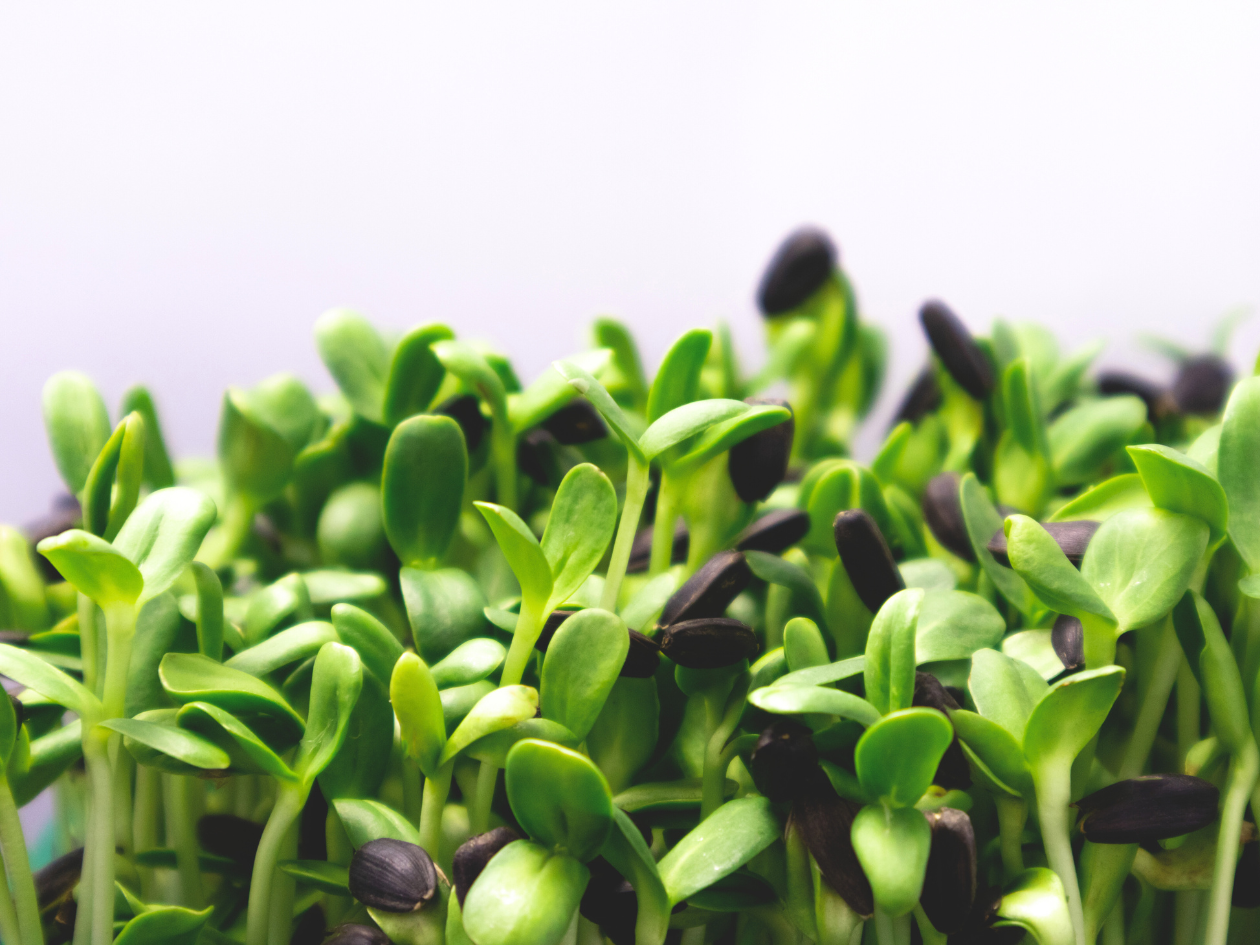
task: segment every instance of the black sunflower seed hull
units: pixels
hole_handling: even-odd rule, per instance
[[[942,756],[932,782],[947,790],[969,788],[972,783],[969,765],[956,735]],[[916,707],[930,707],[947,714],[951,711],[960,708],[958,701],[935,676],[924,672],[916,672],[912,705]]]
[[[678,622],[669,626],[660,637],[661,652],[678,665],[694,669],[714,669],[732,665],[755,656],[759,648],[757,637],[752,629],[738,620],[711,617]]]
[[[527,432],[518,440],[516,455],[517,465],[521,472],[540,485],[558,485],[561,476],[559,462],[555,452],[556,446],[556,439],[543,428],[536,428]]]
[[[637,631],[629,630],[630,644],[625,661],[619,675],[628,678],[650,678],[655,674],[660,662],[660,648],[652,639]]]
[[[934,351],[944,367],[961,387],[976,400],[984,400],[994,389],[994,374],[991,364],[961,320],[949,308],[939,301],[929,301],[921,307],[919,318]]]
[[[961,477],[956,472],[943,472],[932,478],[926,486],[921,506],[925,521],[937,541],[950,552],[962,559],[974,563],[976,558],[966,527],[960,500]]]
[[[438,406],[433,412],[451,417],[460,427],[464,435],[467,450],[470,454],[477,449],[489,427],[489,420],[482,414],[479,401],[475,395],[465,394],[451,399]]]
[[[1079,569],[1089,543],[1101,523],[1094,521],[1073,521],[1069,522],[1051,522],[1041,523],[1043,528],[1049,533],[1072,564]],[[1009,550],[1006,533],[1003,529],[999,529],[990,540],[986,547],[998,563],[1010,568]]]
[[[353,897],[364,905],[387,912],[402,913],[414,911],[433,899],[436,894],[438,881],[437,870],[427,852],[417,845],[388,838],[372,840],[355,851],[349,867],[349,889]]]
[[[893,425],[903,422],[916,424],[928,414],[937,409],[942,403],[942,393],[931,365],[922,370],[911,385],[893,418]]]
[[[1166,839],[1187,834],[1213,823],[1217,818],[1219,795],[1218,787],[1203,779],[1183,774],[1161,774],[1138,777],[1117,782],[1078,801],[1076,806],[1082,811],[1081,829],[1087,840],[1098,843],[1141,843]]]
[[[323,945],[391,945],[391,941],[385,933],[374,926],[351,923],[347,923],[335,927],[324,940]]]
[[[836,265],[837,253],[833,242],[825,232],[817,228],[803,227],[790,234],[778,248],[768,265],[757,292],[757,303],[764,316],[771,317],[784,314],[799,307],[824,285]]]
[[[34,879],[40,912],[45,912],[69,894],[79,882],[82,870],[84,849],[80,847],[67,853],[53,861],[35,873]]]
[[[554,610],[546,619],[538,638],[535,642],[534,647],[537,651],[546,652],[552,639],[562,623],[578,611],[566,610]]]
[[[1070,615],[1062,614],[1057,617],[1051,631],[1051,643],[1066,671],[1073,672],[1084,668],[1085,662],[1083,650],[1083,627],[1079,619]]]
[[[834,890],[861,916],[869,917],[874,910],[873,893],[852,845],[851,836],[852,824],[860,806],[838,796],[824,772],[819,767],[809,776],[792,805],[787,829],[796,831],[809,850],[818,866],[822,879]]]
[[[543,422],[542,426],[562,445],[578,445],[594,441],[606,437],[608,433],[607,427],[596,409],[586,399],[577,399],[556,411]]]
[[[603,857],[597,857],[587,864],[590,871],[590,878],[579,905],[580,915],[599,926],[602,933],[613,941],[614,945],[633,945],[635,923],[637,919],[637,897],[632,885]]]
[[[884,537],[869,513],[861,509],[841,511],[834,520],[833,529],[836,546],[842,563],[859,598],[871,613],[876,613],[886,600],[904,588],[904,583]]]
[[[725,551],[715,555],[673,594],[666,603],[658,623],[662,628],[678,622],[723,615],[732,601],[749,586],[752,580],[752,573],[743,554],[737,551]]]
[[[627,567],[627,573],[640,573],[649,569],[653,532],[653,528],[649,526],[636,532]],[[676,526],[671,553],[671,564],[681,563],[686,560],[689,548],[689,532],[685,524],[680,520]]]
[[[1221,410],[1234,379],[1233,369],[1220,357],[1209,354],[1190,358],[1183,362],[1173,382],[1170,392],[1173,400],[1182,412],[1194,414],[1216,414]]]
[[[263,825],[231,814],[207,814],[200,818],[197,825],[198,840],[202,848],[207,852],[230,859],[239,864],[248,866],[252,864],[263,833]]]
[[[764,500],[784,478],[787,472],[794,434],[794,418],[790,415],[787,420],[754,434],[733,446],[728,453],[728,471],[736,492],[742,501],[749,503]],[[787,400],[750,399],[745,402],[754,405],[782,406],[791,410]]]
[[[1231,905],[1237,908],[1251,909],[1260,906],[1260,844],[1252,842],[1244,844],[1241,856],[1236,866],[1231,898]]]
[[[762,732],[750,757],[749,768],[758,791],[773,802],[784,802],[793,800],[818,767],[818,754],[809,728],[790,718],[778,719]]]
[[[1139,397],[1145,403],[1149,419],[1154,421],[1177,412],[1178,406],[1170,391],[1161,384],[1131,373],[1119,371],[1108,371],[1100,373],[1097,379],[1099,392],[1105,396],[1131,395]]]
[[[920,903],[933,926],[940,932],[950,934],[962,930],[971,912],[977,890],[977,854],[973,827],[967,813],[950,808],[943,808],[925,815],[932,829],[932,839]]]
[[[796,509],[777,509],[762,516],[746,528],[737,539],[735,546],[738,551],[760,551],[772,554],[780,554],[798,542],[807,534],[810,524],[809,516],[806,512]]]
[[[452,867],[452,878],[456,894],[461,907],[470,888],[494,855],[509,844],[523,838],[516,831],[508,827],[503,826],[475,836],[464,842],[455,852]]]

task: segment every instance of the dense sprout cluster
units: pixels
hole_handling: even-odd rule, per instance
[[[608,318],[595,322],[592,348],[559,361],[525,387],[506,358],[429,324],[395,337],[344,309],[318,319],[315,343],[339,390],[318,399],[289,374],[224,395],[215,463],[170,462],[150,394],[138,387],[124,397],[117,426],[89,378],[67,371],[47,382],[43,405],[53,456],[70,494],[26,533],[0,527],[0,665],[13,697],[0,700],[0,936],[6,942],[405,945],[740,945],[1210,943],[1260,940],[1260,848],[1254,823],[1260,756],[1251,720],[1260,699],[1260,379],[1236,380],[1221,355],[1178,351],[1171,382],[1091,369],[1097,346],[1064,355],[1044,328],[998,322],[981,338],[939,300],[919,313],[932,352],[871,462],[852,459],[848,445],[880,390],[886,343],[863,319],[832,240],[812,228],[792,235],[773,257],[757,292],[769,346],[762,370],[745,376],[725,327],[684,333],[648,380],[628,328]],[[53,785],[62,857],[33,872],[16,811]]]

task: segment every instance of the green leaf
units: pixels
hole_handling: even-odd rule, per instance
[[[84,374],[73,371],[61,371],[49,378],[43,389],[43,416],[56,467],[70,492],[77,495],[84,489],[93,465],[111,435],[108,411],[93,382]]]
[[[438,760],[446,742],[446,732],[442,705],[437,686],[426,664],[413,653],[404,653],[394,665],[390,681],[390,700],[398,720],[402,742],[408,756],[416,762],[427,778],[435,776],[439,767]]]
[[[1260,529],[1254,524],[1260,520],[1260,478],[1255,474],[1260,467],[1260,376],[1242,379],[1234,388],[1223,412],[1218,454],[1217,476],[1227,496],[1230,513],[1230,536],[1251,572],[1260,571]]]
[[[359,654],[367,670],[383,683],[388,683],[397,661],[404,653],[403,647],[391,631],[375,617],[353,604],[338,603],[331,608],[332,623],[341,642],[353,647]]]
[[[21,728],[11,698],[0,699],[0,725],[0,770],[7,769],[11,757]]]
[[[361,691],[350,717],[341,746],[331,761],[318,776],[319,789],[326,799],[345,797],[372,797],[379,793],[392,761],[398,761],[393,752],[396,724],[387,686],[370,673],[364,672]]]
[[[130,719],[117,718],[98,723],[103,727],[122,734],[126,740],[126,747],[134,753],[132,743],[140,744],[190,766],[201,769],[227,769],[231,763],[227,753],[209,740],[172,724],[166,724],[134,718]]]
[[[141,605],[168,589],[194,559],[217,514],[214,503],[201,491],[185,487],[173,487],[152,493],[135,509],[114,539],[114,547],[134,563],[144,578],[144,589],[137,603]]]
[[[922,813],[913,808],[888,809],[880,805],[868,805],[858,812],[852,827],[852,839],[854,850],[870,883],[877,907],[890,916],[897,917],[909,913],[917,903],[923,884],[931,842],[931,829]]]
[[[1005,522],[1009,557],[1012,568],[1028,585],[1042,602],[1051,610],[1079,617],[1083,614],[1097,615],[1109,620],[1114,620],[1114,616],[1090,583],[1068,560],[1061,548],[1040,524],[1025,515],[1012,515]]]
[[[467,716],[478,702],[497,687],[492,681],[484,680],[476,683],[440,690],[445,728],[449,736]]]
[[[104,540],[82,530],[72,529],[57,535],[40,541],[36,549],[49,559],[66,580],[82,593],[103,607],[119,603],[135,604],[144,590],[144,579],[139,569],[118,549]]]
[[[562,623],[549,644],[542,666],[540,691],[541,709],[544,717],[559,722],[581,739],[585,738],[594,724],[619,675],[629,649],[629,631],[621,619],[608,611],[592,608],[579,611]]]
[[[570,384],[566,377],[553,369],[548,369],[533,383],[521,393],[509,398],[509,419],[514,432],[520,434],[539,424],[577,396],[577,392]],[[593,375],[601,374],[612,360],[612,352],[606,349],[598,349],[573,356],[567,360]]]
[[[694,329],[687,332],[677,340],[663,358],[649,392],[647,404],[647,419],[651,424],[676,408],[696,400],[702,370],[712,342],[712,333],[705,329]]]
[[[1032,793],[1031,773],[1025,759],[1019,738],[997,722],[966,710],[954,710],[950,716],[959,739],[998,780],[1004,788],[1029,798]]]
[[[537,612],[542,612],[552,592],[553,584],[551,566],[538,541],[520,517],[506,507],[486,502],[475,502],[491,529],[521,587],[523,606]]]
[[[307,621],[285,629],[228,659],[223,665],[259,677],[264,677],[281,668],[304,660],[318,653],[325,643],[340,641],[333,624],[323,621]]]
[[[155,405],[150,393],[144,386],[134,386],[125,392],[122,399],[120,410],[122,416],[137,412],[143,418],[145,432],[143,466],[143,480],[155,490],[175,485],[174,471],[166,447]]]
[[[335,642],[328,642],[322,646],[315,660],[310,693],[310,706],[303,735],[293,767],[308,786],[331,761],[341,747],[353,711],[363,685],[362,664],[356,650]]]
[[[940,711],[927,708],[911,708],[891,713],[867,729],[857,744],[854,753],[856,772],[863,787],[869,796],[893,807],[912,807],[930,787],[941,758],[953,739],[953,730],[948,720]]]
[[[570,924],[589,879],[588,869],[571,856],[553,852],[532,841],[520,840],[507,845],[490,860],[468,891],[462,910],[463,925],[468,937],[479,945],[558,945]]]
[[[995,927],[1017,927],[1025,929],[1040,945],[1072,945],[1076,940],[1062,882],[1053,870],[1043,867],[1036,867],[1024,871],[1006,888],[996,908],[997,921]]]
[[[773,684],[777,686],[825,686],[851,677],[863,673],[865,664],[865,656],[857,656],[820,666],[794,671],[778,677]],[[764,657],[756,665],[761,664]],[[753,666],[754,672],[758,666]]]
[[[281,374],[267,379],[248,392],[232,388],[225,394],[218,435],[218,455],[225,479],[231,490],[249,497],[254,504],[263,504],[278,495],[290,478],[297,455],[306,446],[319,418],[318,409],[304,385],[293,376]]]
[[[363,315],[347,309],[333,309],[320,316],[315,325],[315,341],[321,358],[340,389],[357,413],[375,423],[383,423],[386,382],[390,372],[391,352],[385,340]]]
[[[1053,522],[1087,520],[1102,522],[1119,512],[1131,509],[1152,507],[1152,503],[1140,476],[1136,472],[1111,477],[1103,482],[1082,491],[1053,514],[1049,520]]]
[[[552,582],[548,602],[552,606],[562,603],[575,593],[600,562],[616,528],[617,514],[617,500],[615,490],[607,476],[594,465],[585,462],[573,467],[564,477],[556,494],[540,547],[549,566]],[[522,578],[522,595],[525,596],[525,583]]]
[[[963,476],[960,487],[960,503],[970,543],[984,573],[1008,602],[1027,617],[1038,607],[1032,591],[1020,576],[1012,570],[999,565],[987,548],[987,543],[999,529],[1003,528],[1003,519],[972,472]]]
[[[346,897],[350,895],[348,887],[348,870],[346,866],[321,860],[282,860],[276,864],[285,874],[293,877],[300,883],[304,883],[329,894]]]
[[[750,569],[756,577],[767,582],[788,588],[802,599],[808,609],[806,613],[825,627],[825,606],[818,588],[810,574],[802,567],[779,556],[756,550],[743,552]]]
[[[143,480],[144,448],[146,433],[144,419],[138,414],[128,414],[118,425],[94,463],[83,491],[83,518],[85,529],[112,541],[125,520],[135,507]]]
[[[1119,694],[1126,671],[1117,665],[1100,669],[1083,671],[1066,678],[1051,688],[1034,708],[1028,720],[1023,740],[1024,754],[1032,768],[1056,766],[1066,767],[1097,733]]]
[[[652,855],[637,826],[623,810],[613,808],[614,825],[600,853],[634,888],[638,905],[635,930],[636,941],[663,941],[668,927],[671,904]]]
[[[198,649],[201,654],[215,660],[222,660],[224,625],[224,602],[222,584],[216,573],[204,563],[195,561],[190,566],[196,588],[197,609],[196,618]]]
[[[611,430],[616,434],[633,458],[645,461],[638,443],[638,437],[641,431],[638,425],[627,416],[601,383],[580,365],[571,360],[553,362],[553,368],[564,377],[577,393],[585,397],[600,414]]]
[[[506,648],[498,641],[486,638],[477,638],[462,644],[431,668],[434,681],[439,689],[465,685],[487,678],[501,666],[506,656]]]
[[[179,726],[201,734],[227,750],[232,759],[232,769],[255,770],[286,782],[295,782],[297,777],[291,769],[252,729],[229,712],[208,702],[191,702],[181,708],[175,717]]]
[[[1202,558],[1207,545],[1209,530],[1201,519],[1157,509],[1140,509],[1118,513],[1100,526],[1090,542],[1082,563],[1081,574],[1097,591],[1117,620],[1121,632],[1148,625],[1166,614],[1182,596]]]
[[[700,437],[683,456],[672,462],[671,466],[680,470],[694,468],[759,432],[778,425],[791,419],[792,412],[784,407],[769,405],[753,405],[745,412],[708,427]]]
[[[866,698],[882,715],[909,707],[913,698],[915,673],[915,638],[917,621],[924,596],[922,589],[898,591],[884,603],[871,626],[867,641],[864,675]]]
[[[304,571],[301,576],[308,590],[312,606],[327,606],[342,602],[365,601],[380,597],[388,591],[388,584],[380,574],[369,572],[356,572],[333,568]]]
[[[637,347],[629,330],[625,325],[612,318],[604,317],[595,320],[593,327],[594,342],[598,347],[608,349],[612,352],[612,365],[622,385],[626,388],[634,408],[641,411],[645,410],[648,396],[648,387]]]
[[[433,568],[445,553],[457,528],[468,470],[468,458],[463,434],[458,424],[449,416],[413,416],[403,421],[394,429],[386,449],[381,487],[384,527],[390,543],[405,566]]]
[[[1213,475],[1196,461],[1185,454],[1164,445],[1151,444],[1127,448],[1153,504],[1158,508],[1199,518],[1211,529],[1210,542],[1215,543],[1224,537],[1228,524],[1228,504],[1224,491]]]
[[[388,838],[420,845],[418,830],[404,816],[385,804],[371,799],[336,799],[331,802],[353,847],[358,848],[375,839]]]
[[[114,945],[196,945],[213,910],[209,907],[199,912],[177,906],[155,906],[128,921],[114,941]]]
[[[441,385],[446,370],[431,349],[433,343],[454,338],[453,332],[446,325],[432,324],[411,330],[396,345],[390,365],[384,395],[384,423],[393,427],[408,417],[426,410],[431,404]]]
[[[472,575],[458,568],[445,568],[432,571],[423,571],[404,567],[399,574],[402,593],[417,650],[427,662],[435,663],[469,639],[477,636],[487,629],[485,610],[486,601],[480,586]]]
[[[980,649],[999,646],[1006,628],[1005,620],[987,600],[973,593],[950,590],[933,590],[925,592],[915,631],[915,659],[918,664],[937,661],[969,658]]]
[[[826,644],[816,623],[805,617],[795,617],[788,621],[784,628],[784,649],[789,668],[795,670],[828,665],[829,659]]]
[[[1146,421],[1147,413],[1145,404],[1138,397],[1126,395],[1103,398],[1077,406],[1061,414],[1049,427],[1048,439],[1056,481],[1062,485],[1071,485],[1088,481],[1096,476],[1101,466],[1136,435]]]
[[[968,688],[979,713],[985,718],[999,725],[1018,742],[1022,742],[1026,726],[1033,709],[1050,688],[1033,668],[996,650],[982,648],[973,655]]]
[[[11,765],[8,775],[17,806],[21,808],[33,800],[82,757],[81,721],[77,719],[49,733],[30,741],[28,759],[23,772],[16,772]]]
[[[439,758],[439,765],[444,764],[473,742],[492,732],[510,727],[526,719],[534,717],[538,706],[538,693],[530,687],[521,685],[512,685],[493,690],[481,698],[451,734]]]
[[[471,743],[464,751],[465,756],[501,768],[505,767],[507,756],[515,745],[522,740],[529,739],[545,741],[570,749],[577,749],[581,744],[581,739],[560,723],[543,718],[532,718],[524,720],[509,728],[493,732]]]
[[[305,727],[303,721],[274,688],[247,673],[230,668],[199,654],[170,653],[163,658],[159,667],[159,675],[166,692],[177,704],[184,705],[194,702],[205,702],[240,716],[264,716],[285,733],[300,734]]]
[[[866,700],[853,694],[819,685],[777,684],[752,691],[748,697],[751,704],[773,714],[820,714],[835,715],[855,720],[866,726],[874,725],[881,717],[879,711]]]
[[[51,665],[38,656],[23,649],[6,644],[0,644],[0,674],[38,693],[51,701],[68,709],[83,717],[89,718],[101,712],[100,703],[88,689],[65,673]]]
[[[1173,624],[1189,665],[1201,683],[1216,739],[1231,753],[1236,752],[1253,737],[1248,723],[1248,701],[1235,657],[1212,608],[1202,596],[1188,590],[1172,611]]]
[[[1007,426],[1022,449],[1032,456],[1046,456],[1048,452],[1042,407],[1033,376],[1031,364],[1027,358],[1018,358],[1005,368],[1002,379],[1003,397]]]
[[[584,755],[551,742],[525,738],[509,751],[505,768],[507,793],[515,816],[530,837],[547,847],[566,852],[584,863],[596,856],[612,828],[612,795],[607,783],[599,769]]]
[[[774,815],[771,801],[759,796],[749,796],[725,803],[682,838],[658,864],[659,873],[671,905],[678,903],[744,865],[782,835],[782,825]]]
[[[709,399],[685,403],[672,410],[652,423],[639,439],[639,446],[647,460],[654,460],[663,453],[718,424],[750,412],[753,408],[741,401],[721,399]]]
[[[6,525],[0,525],[0,621],[5,621],[13,628],[35,631],[49,626],[48,604],[44,580],[38,571],[30,543],[25,535],[18,530]]]
[[[452,339],[432,342],[431,349],[446,370],[457,377],[478,394],[489,406],[495,422],[505,424],[507,420],[507,394],[502,380],[482,354],[467,344]]]

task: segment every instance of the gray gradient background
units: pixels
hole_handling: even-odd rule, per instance
[[[1111,338],[1101,363],[1160,366],[1132,343],[1141,330],[1202,344],[1219,314],[1260,299],[1260,7],[1254,4],[1012,3],[316,4],[211,3],[5,4],[0,26],[0,521],[23,522],[42,510],[57,486],[39,418],[39,388],[53,370],[75,366],[95,377],[113,408],[126,385],[141,379],[154,388],[176,454],[210,453],[222,388],[291,369],[322,390],[331,386],[311,343],[310,324],[324,308],[345,303],[397,328],[439,318],[512,354],[527,381],[579,343],[593,314],[611,312],[633,322],[650,364],[683,328],[729,318],[748,366],[760,361],[760,330],[751,295],[768,253],[789,228],[813,220],[834,233],[868,316],[890,330],[895,354],[883,415],[925,355],[913,314],[925,296],[943,296],[977,329],[997,315],[1046,321],[1065,339]],[[1238,364],[1249,363],[1260,344],[1258,318],[1240,333]]]

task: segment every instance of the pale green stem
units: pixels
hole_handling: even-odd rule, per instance
[[[1135,778],[1142,774],[1153,746],[1174,685],[1177,681],[1179,668],[1184,662],[1175,630],[1169,616],[1159,639],[1157,656],[1123,759],[1118,776],[1120,780]]]
[[[921,907],[916,904],[913,914],[924,945],[947,945],[948,936],[936,930]]]
[[[1174,924],[1173,941],[1174,945],[1199,945],[1196,934],[1203,896],[1200,890],[1187,890],[1174,893]]]
[[[132,820],[133,810],[132,785],[133,775],[137,767],[130,753],[125,750],[120,739],[113,739],[111,746],[111,761],[113,772],[113,779],[115,814],[115,843],[125,857],[129,857],[134,853]]]
[[[534,646],[541,632],[545,618],[543,614],[535,612],[533,608],[522,606],[501,677],[500,687],[519,684],[534,650]]]
[[[1187,661],[1182,658],[1178,673],[1176,687],[1176,708],[1178,759],[1178,768],[1184,770],[1185,759],[1193,745],[1199,741],[1201,730],[1201,709],[1202,695],[1201,686],[1191,670]]]
[[[75,941],[79,943],[79,925],[86,926],[83,942],[92,945],[111,945],[113,935],[114,889],[115,865],[112,790],[112,777],[108,762],[108,733],[85,721],[84,728],[89,734],[84,739],[84,759],[89,782],[90,832],[85,841],[85,874],[81,879],[81,889],[88,882],[90,909],[77,912]]]
[[[218,570],[230,564],[249,535],[256,510],[254,503],[243,495],[234,492],[228,496],[223,519],[218,529],[199,557],[213,570]]]
[[[7,778],[0,774],[0,847],[3,851],[4,867],[14,896],[23,945],[42,945],[43,938],[37,893],[30,868],[27,849],[18,810]]]
[[[892,917],[876,906],[873,918],[875,929],[877,945],[899,945]]]
[[[247,945],[269,945],[272,881],[286,836],[300,814],[304,801],[303,792],[298,784],[287,782],[279,785],[275,805],[265,827],[256,852],[250,887],[246,939]]]
[[[1005,878],[1008,883],[1024,870],[1022,847],[1022,836],[1027,819],[1027,804],[1023,798],[1009,796],[1002,794],[994,794],[999,823],[1001,854]]]
[[[14,902],[7,887],[0,887],[0,938],[4,941],[21,942],[22,939]]]
[[[672,555],[675,528],[679,512],[677,488],[668,474],[662,474],[658,491],[653,530],[653,536],[649,572],[653,576],[663,573],[669,569]]]
[[[1111,916],[1118,912],[1123,916],[1123,905],[1120,899],[1124,882],[1130,873],[1137,850],[1137,844],[1097,844],[1086,841],[1081,854],[1081,875],[1084,886],[1085,945],[1092,945],[1099,933]]]
[[[1103,927],[1102,934],[1102,945],[1125,945],[1125,916],[1122,904],[1118,903],[1111,913]]]
[[[706,744],[702,776],[702,797],[700,815],[701,822],[717,809],[723,802],[725,771],[719,768],[722,745],[715,746],[719,732],[723,704],[722,695],[705,693],[703,697],[706,722]]]
[[[327,862],[348,867],[354,852],[344,827],[334,808],[330,808],[326,819],[325,832],[327,851]],[[330,927],[340,924],[352,907],[358,905],[350,897],[328,894],[325,897],[325,910]]]
[[[292,933],[294,901],[296,890],[296,879],[281,870],[275,869],[272,875],[272,888],[270,896],[269,945],[289,945]],[[286,832],[280,846],[279,860],[296,858],[298,849],[298,824],[296,820]]]
[[[649,466],[630,456],[627,474],[625,499],[600,601],[600,608],[615,613],[621,586],[625,574],[649,484]]]
[[[100,687],[101,681],[99,669],[99,642],[96,624],[96,604],[88,597],[80,592],[78,596],[78,619],[80,634],[80,643],[83,671],[83,680],[86,688],[99,698],[101,694]]]
[[[74,945],[90,945],[90,922],[86,919],[79,922],[79,916],[89,917],[92,913],[92,899],[95,886],[95,866],[96,850],[88,845],[95,835],[92,796],[91,762],[86,752],[86,738],[84,761],[86,776],[83,788],[84,828],[84,852],[79,883],[76,892],[76,918],[72,940]]]
[[[1247,741],[1240,747],[1232,760],[1222,803],[1213,878],[1208,907],[1204,945],[1225,945],[1228,931],[1233,883],[1239,848],[1241,827],[1247,803],[1260,775],[1260,752],[1254,743]]]
[[[1078,945],[1086,944],[1084,918],[1081,897],[1069,832],[1070,765],[1052,762],[1040,765],[1033,771],[1038,811],[1044,847],[1048,864],[1058,875],[1064,887],[1075,939]]]
[[[421,815],[422,805],[422,776],[416,763],[404,754],[402,759],[400,772],[403,791],[403,813],[407,820],[414,823],[418,823]]]
[[[444,765],[431,777],[425,779],[423,790],[423,798],[419,828],[420,845],[436,861],[438,860],[442,829],[442,817],[445,804],[449,794],[454,765],[453,759]]]
[[[495,417],[492,421],[491,440],[492,460],[495,472],[496,499],[499,504],[515,511],[517,506],[517,491],[516,442],[506,418]]]
[[[598,925],[583,917],[579,914],[577,926],[577,945],[603,945],[603,938]]]
[[[248,774],[234,776],[234,794],[233,803],[235,815],[244,819],[251,819],[258,804],[258,781],[257,776]]]
[[[150,850],[158,847],[158,819],[160,807],[160,771],[151,767],[142,765],[137,767],[133,820],[133,849],[137,852]],[[138,865],[137,870],[140,878],[142,899],[149,902],[155,897],[154,874],[152,867]]]
[[[175,852],[180,891],[181,905],[196,910],[203,908],[205,904],[194,818],[190,802],[190,778],[182,775],[165,774],[163,778],[165,819],[166,823],[166,842]]]
[[[499,767],[491,762],[483,761],[480,767],[473,807],[470,811],[470,825],[474,835],[486,832],[489,828],[489,822]]]

